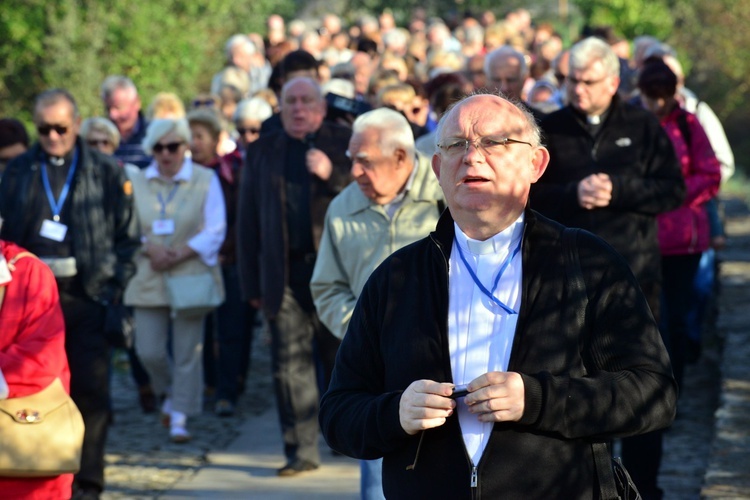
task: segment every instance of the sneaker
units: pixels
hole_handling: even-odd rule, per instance
[[[171,415],[172,411],[171,401],[169,397],[165,397],[162,403],[161,410],[161,418],[160,418],[162,426],[166,427],[170,426]]]
[[[306,460],[298,459],[294,461],[289,463],[283,467],[277,470],[277,476],[282,477],[291,477],[296,476],[302,473],[312,471],[318,469],[319,465]]]
[[[172,411],[170,415],[170,440],[174,443],[185,443],[191,440],[191,436],[186,428],[186,421],[187,419],[185,414],[177,411]]]
[[[233,415],[235,410],[235,405],[228,400],[225,399],[221,399],[216,402],[214,409],[215,414],[220,417],[228,417]]]

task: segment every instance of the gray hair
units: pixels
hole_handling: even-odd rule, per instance
[[[225,55],[228,62],[232,63],[232,55],[234,48],[238,46],[242,47],[245,52],[249,54],[255,54],[257,51],[255,44],[247,35],[241,34],[235,34],[229,38],[225,45]]]
[[[142,146],[145,152],[149,155],[153,155],[153,146],[162,138],[169,133],[173,132],[181,139],[188,144],[191,140],[191,134],[188,122],[184,117],[177,119],[157,119],[153,121],[148,125],[145,136],[142,142]]]
[[[360,115],[354,122],[352,126],[353,134],[361,133],[366,130],[373,129],[380,132],[381,148],[382,152],[387,155],[393,153],[396,149],[400,148],[404,149],[408,158],[413,158],[415,154],[415,143],[413,133],[410,125],[406,118],[400,113],[394,110],[387,108],[378,108]]]
[[[263,121],[269,118],[273,115],[273,109],[267,101],[259,97],[253,97],[251,98],[241,100],[238,104],[233,117],[234,121],[237,122],[249,119]]]
[[[121,140],[121,136],[116,126],[109,119],[101,117],[93,117],[83,120],[79,133],[79,134],[85,141],[92,132],[97,132],[105,134],[115,149],[119,146]]]
[[[54,88],[42,92],[36,97],[34,107],[34,113],[41,108],[46,108],[62,101],[68,102],[71,106],[74,120],[79,117],[79,110],[75,99],[71,93],[68,90],[60,88]]]
[[[125,76],[119,75],[111,75],[106,77],[101,86],[101,99],[105,101],[109,100],[113,93],[117,90],[124,89],[132,91],[133,95],[137,97],[138,93],[137,88],[131,79]]]
[[[608,76],[619,76],[620,72],[620,64],[616,55],[609,45],[604,41],[596,37],[588,37],[575,44],[570,50],[570,61],[569,59],[570,72],[574,69],[581,70],[586,68],[595,61],[601,61]]]
[[[498,60],[510,58],[515,58],[519,63],[520,73],[523,77],[528,75],[528,68],[525,56],[520,52],[511,46],[509,45],[504,45],[495,49],[486,55],[484,62],[484,69],[485,75],[489,75],[492,63]]]
[[[442,115],[437,125],[435,138],[436,142],[442,139],[442,135],[445,124],[450,113],[454,108],[472,97],[479,95],[490,95],[498,97],[508,102],[518,110],[525,120],[529,137],[529,141],[533,147],[543,146],[541,129],[537,123],[535,118],[525,105],[513,99],[509,99],[500,92],[493,92],[482,90],[473,93],[450,105]],[[439,147],[435,149],[438,154],[442,151]],[[499,116],[498,121],[503,120]]]
[[[318,101],[323,101],[323,97],[322,88],[319,82],[314,79],[310,77],[303,76],[293,78],[285,83],[282,88],[281,93],[280,106],[283,107],[283,103],[284,97],[288,89],[291,85],[303,80],[307,82],[314,87]]]

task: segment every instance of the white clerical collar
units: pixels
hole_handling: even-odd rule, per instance
[[[191,158],[186,157],[183,162],[181,169],[171,178],[166,178],[160,175],[155,159],[153,160],[145,170],[144,174],[147,180],[158,178],[175,182],[188,182],[192,176],[193,166]]]
[[[524,214],[522,212],[518,219],[507,228],[499,233],[487,239],[482,241],[469,238],[460,228],[457,223],[454,222],[456,241],[461,247],[475,255],[483,255],[502,252],[508,250],[513,242],[517,242],[521,238],[523,231]]]
[[[591,125],[599,125],[601,122],[601,115],[587,115],[587,123]]]

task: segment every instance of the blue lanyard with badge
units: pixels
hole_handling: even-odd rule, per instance
[[[61,191],[58,199],[56,201],[52,191],[47,170],[47,164],[43,159],[42,163],[41,174],[43,184],[52,214],[52,220],[46,219],[43,221],[40,232],[40,236],[59,242],[63,241],[67,233],[68,227],[60,222],[60,215],[65,202],[69,193],[77,166],[78,154],[75,150],[71,165],[69,169],[65,183]]]
[[[174,233],[175,229],[175,223],[174,219],[168,219],[166,212],[167,206],[173,199],[180,184],[176,182],[168,194],[166,200],[162,195],[161,191],[157,191],[157,196],[160,206],[160,218],[153,221],[152,226],[152,233],[155,235],[170,235]]]
[[[480,281],[475,273],[469,265],[461,249],[460,244],[456,244],[460,257],[471,277],[474,282],[483,294],[485,294],[492,302],[500,307],[507,313],[513,315],[519,313],[508,306],[493,295],[498,286],[500,279],[511,262],[519,252],[521,247],[522,239],[519,239],[518,245],[516,247],[513,252],[510,253],[502,265],[494,281],[493,287],[491,291],[486,288]]]

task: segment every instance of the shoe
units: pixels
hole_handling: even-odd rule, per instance
[[[95,487],[82,486],[81,487],[74,485],[71,500],[100,500],[101,493],[99,489]]]
[[[171,413],[172,413],[171,406],[171,401],[169,397],[165,397],[162,403],[161,410],[161,415],[160,419],[162,426],[166,427],[170,427]]]
[[[185,414],[177,411],[172,411],[170,415],[170,440],[174,443],[185,443],[191,440],[191,436],[186,427],[186,421],[187,419]]]
[[[152,388],[150,385],[146,385],[139,388],[139,402],[143,412],[147,414],[152,413],[156,411],[157,400]]]
[[[289,463],[283,467],[277,470],[277,476],[282,477],[292,477],[300,474],[306,472],[312,471],[318,469],[320,465],[305,460],[299,459]]]
[[[214,409],[215,414],[220,417],[228,417],[233,415],[235,411],[235,406],[229,400],[221,399],[216,402]]]

